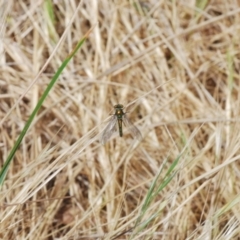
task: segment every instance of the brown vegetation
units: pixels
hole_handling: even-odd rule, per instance
[[[0,74],[0,119],[1,123],[0,148],[0,163],[3,164],[28,118],[53,75],[77,43],[92,26],[96,25],[86,42],[67,67],[50,93],[26,135],[12,162],[1,191],[0,204],[0,239],[180,239],[236,239],[240,234],[239,220],[240,150],[240,134],[239,129],[240,97],[239,73],[240,69],[240,2],[235,0],[149,1],[106,0],[12,1],[4,0],[1,5]],[[103,147],[99,140],[101,130],[116,103],[133,106],[129,111],[129,117],[141,131],[143,138],[141,142],[135,141],[124,127],[122,139],[116,135]],[[152,184],[156,180],[155,193],[144,211]],[[173,176],[166,182],[165,176],[171,167]],[[51,15],[51,1],[54,19]]]

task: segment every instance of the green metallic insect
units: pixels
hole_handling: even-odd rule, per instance
[[[123,124],[128,128],[133,137],[139,139],[137,140],[141,140],[142,138],[142,136],[140,132],[137,127],[135,127],[127,117],[125,112],[123,111],[123,107],[124,108],[122,104],[118,104],[114,106],[115,112],[107,125],[103,131],[102,135],[101,136],[101,143],[104,144],[110,139],[112,135],[117,129],[117,125],[118,123],[119,136],[121,137],[123,136],[123,132],[122,128]]]

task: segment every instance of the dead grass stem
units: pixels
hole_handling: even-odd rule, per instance
[[[96,1],[90,0],[28,1],[2,1],[0,8],[1,17],[0,60],[0,128],[0,159],[2,165],[32,111],[50,80],[63,60],[68,56],[79,40],[94,24],[98,23],[88,40],[67,67],[47,99],[16,154],[1,191],[0,202],[0,239],[235,239],[240,236],[239,217],[240,135],[239,127],[240,99],[239,71],[240,65],[239,39],[240,33],[240,6],[238,1],[228,0],[214,0],[198,6],[198,1]],[[105,124],[104,120],[112,113],[112,108],[117,102],[129,107],[129,116],[142,132],[143,139],[140,143],[133,140],[124,127],[124,138],[116,136],[103,147],[99,141],[99,133]],[[141,215],[141,223],[135,225]],[[154,182],[154,191],[150,192]],[[147,207],[143,214],[143,206]],[[169,181],[164,178],[167,174]]]

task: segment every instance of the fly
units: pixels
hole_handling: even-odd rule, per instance
[[[104,144],[110,139],[112,135],[117,129],[117,125],[118,125],[119,135],[121,137],[123,136],[123,132],[122,128],[123,124],[128,128],[133,137],[139,139],[137,140],[141,140],[142,138],[142,136],[138,128],[133,125],[126,115],[127,114],[123,111],[123,107],[124,108],[122,104],[118,104],[114,106],[115,112],[107,125],[104,130],[101,137],[101,143]]]

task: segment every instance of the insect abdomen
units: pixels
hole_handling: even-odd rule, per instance
[[[120,137],[124,136],[123,135],[122,128],[122,119],[118,119],[119,133]]]

